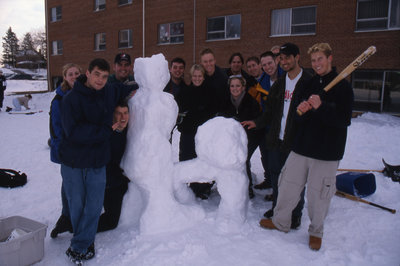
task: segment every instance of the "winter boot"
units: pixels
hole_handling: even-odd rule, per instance
[[[63,215],[61,215],[58,220],[55,227],[51,232],[50,236],[52,237],[50,238],[56,238],[60,232],[61,233],[68,231],[71,233],[73,232],[72,226],[71,222],[69,218]]]
[[[322,240],[323,239],[318,237],[312,236],[310,234],[309,241],[309,245],[310,249],[317,251],[321,248]]]

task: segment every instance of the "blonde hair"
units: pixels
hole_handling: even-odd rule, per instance
[[[192,78],[194,71],[202,71],[200,72],[204,75],[202,76],[205,76],[205,71],[204,67],[198,64],[194,64],[191,68],[190,71],[190,75]]]
[[[317,43],[308,49],[308,54],[311,55],[311,54],[316,52],[320,52],[324,53],[328,58],[331,54],[332,56],[332,49],[328,43]]]
[[[82,70],[80,66],[76,64],[72,63],[67,63],[69,64],[64,65],[62,70],[63,80],[61,85],[61,89],[64,91],[66,91],[72,89],[68,83],[65,78],[68,70],[73,67],[77,68],[81,74],[82,72]]]

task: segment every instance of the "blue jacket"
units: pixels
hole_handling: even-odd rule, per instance
[[[50,122],[49,120],[50,128],[50,148],[51,146],[50,157],[51,161],[55,163],[61,163],[58,155],[59,145],[61,141],[62,133],[61,117],[60,112],[60,107],[62,99],[65,94],[69,92],[69,91],[64,92],[61,88],[61,86],[56,88],[56,95],[53,99],[51,103],[50,112]]]
[[[84,85],[86,81],[86,76],[81,75],[75,83],[72,91],[63,97],[61,108],[61,117],[63,134],[59,149],[60,162],[68,166],[74,168],[97,168],[105,166],[109,162],[111,153],[110,144],[110,139],[112,132],[112,127],[113,114],[116,104],[121,100],[128,96],[131,91],[127,86],[115,86],[108,83],[99,91],[89,88]]]

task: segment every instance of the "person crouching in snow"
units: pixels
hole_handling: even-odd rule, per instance
[[[32,95],[30,94],[26,94],[26,95],[14,98],[13,101],[14,108],[7,107],[6,112],[15,111],[21,111],[21,106],[23,106],[28,110],[30,109],[28,103],[32,98]]]

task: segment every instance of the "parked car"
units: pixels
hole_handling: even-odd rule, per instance
[[[32,76],[28,74],[16,74],[11,76],[8,78],[11,80],[32,80]]]

